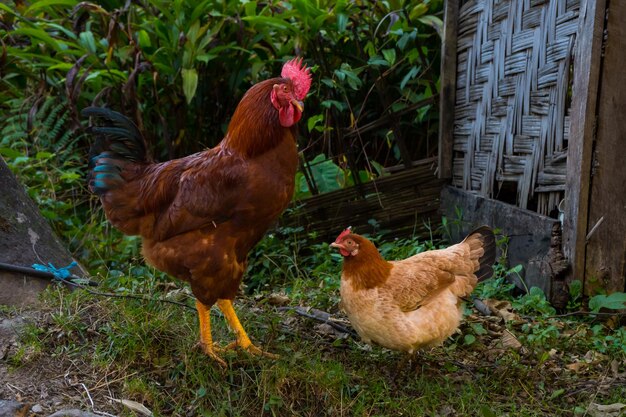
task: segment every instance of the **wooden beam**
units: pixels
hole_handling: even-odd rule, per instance
[[[552,283],[548,265],[552,232],[554,225],[558,224],[558,220],[493,199],[489,199],[474,193],[452,187],[447,185],[441,192],[441,206],[442,214],[446,216],[451,242],[458,242],[477,226],[486,225],[500,229],[502,234],[508,236],[507,260],[510,266],[523,265],[521,275],[523,282],[516,276],[509,276],[520,289],[535,286],[541,288],[549,298],[552,294]],[[456,217],[459,209],[462,215],[462,221]]]
[[[454,118],[454,112],[456,97],[457,51],[458,18],[459,12],[459,0],[446,0],[444,8],[444,31],[442,43],[441,76],[441,87],[439,113],[440,120],[439,125],[438,168],[438,174],[439,178],[452,178]]]
[[[624,132],[626,132],[626,91],[623,87],[624,78],[623,73],[626,62],[626,28],[623,23],[626,19],[626,1],[614,1],[610,3],[606,30],[607,36],[601,70],[596,141],[594,145],[591,180],[591,193],[585,262],[585,291],[589,294],[595,294],[599,288],[609,292],[626,290],[626,193],[623,192],[626,181],[622,151],[624,144]]]
[[[593,144],[596,126],[597,104],[600,73],[601,54],[606,4],[606,0],[581,0],[574,64],[573,96],[572,100],[570,136],[568,147],[567,175],[565,193],[566,199],[563,230],[563,251],[572,266],[572,279],[584,280],[586,246],[585,241],[588,225],[591,169]]]

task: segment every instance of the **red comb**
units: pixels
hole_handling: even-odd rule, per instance
[[[295,95],[298,100],[302,100],[306,97],[311,85],[311,78],[310,69],[306,67],[301,57],[297,57],[285,63],[281,72],[281,77],[288,78],[293,82]]]
[[[350,226],[345,229],[345,230],[341,232],[339,236],[337,237],[335,242],[340,242],[348,235],[352,233],[352,227]]]

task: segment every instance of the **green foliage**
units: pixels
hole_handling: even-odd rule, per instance
[[[601,324],[597,324],[592,327],[592,340],[594,348],[599,352],[611,354],[619,354],[626,355],[626,327],[623,326],[612,330]]]
[[[310,134],[307,154],[313,156],[324,153],[336,159],[356,144],[356,135],[338,145],[331,134],[371,122],[388,112],[404,112],[403,121],[392,128],[389,122],[380,124],[365,137],[381,164],[396,164],[398,151],[396,143],[389,142],[390,132],[412,139],[408,144],[417,158],[429,146],[424,140],[432,136],[437,116],[435,106],[420,107],[415,104],[436,94],[441,21],[437,16],[442,7],[442,0],[413,0],[405,3],[367,2],[363,3],[290,1],[269,3],[207,0],[200,2],[186,0],[133,2],[113,0],[96,3],[68,1],[36,2],[31,7],[20,7],[21,1],[0,11],[0,34],[8,60],[4,61],[0,104],[11,98],[65,96],[76,124],[79,109],[94,101],[108,104],[140,119],[152,147],[160,157],[180,156],[215,144],[222,138],[228,119],[245,91],[252,84],[279,74],[281,63],[296,54],[302,55],[313,68],[315,81],[303,124]],[[372,165],[360,155],[357,163],[373,173]]]
[[[531,287],[528,293],[513,301],[513,307],[522,314],[531,314],[552,315],[556,314],[555,309],[551,306],[542,290],[537,287]]]
[[[572,280],[569,285],[569,294],[570,296],[568,302],[567,309],[573,311],[580,309],[582,305],[583,288],[581,280]]]
[[[592,312],[598,312],[602,309],[615,310],[621,310],[626,309],[626,293],[616,292],[609,295],[603,295],[601,294],[594,296],[589,299],[589,307]]]

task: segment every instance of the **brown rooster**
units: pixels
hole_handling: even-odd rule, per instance
[[[172,276],[189,282],[195,296],[200,325],[200,344],[204,352],[220,364],[225,365],[212,341],[209,310],[216,303],[237,337],[229,347],[239,346],[251,353],[271,356],[252,344],[233,308],[233,302],[246,267],[247,255],[290,202],[294,188],[294,179],[297,168],[296,124],[301,118],[304,99],[311,85],[311,75],[300,58],[284,63],[280,77],[260,82],[249,89],[235,110],[224,139],[214,148],[182,158],[160,163],[152,163],[147,156],[142,134],[130,120],[118,113],[104,108],[89,107],[83,110],[82,115],[96,118],[100,125],[90,128],[96,139],[91,156],[90,189],[99,195],[108,220],[124,234],[142,236],[144,258],[148,263]]]
[[[386,348],[412,353],[419,348],[439,345],[457,329],[462,318],[461,297],[466,297],[472,292],[478,281],[489,278],[493,274],[492,266],[495,260],[495,239],[491,229],[484,226],[470,233],[463,241],[446,249],[427,251],[399,261],[387,261],[382,258],[374,244],[364,237],[353,233],[348,228],[330,245],[339,250],[344,259],[340,290],[342,305],[358,334],[367,343],[374,342]]]

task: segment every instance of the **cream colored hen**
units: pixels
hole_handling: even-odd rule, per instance
[[[353,233],[347,228],[330,246],[338,249],[344,258],[340,289],[343,307],[356,331],[366,343],[373,342],[390,349],[412,353],[418,349],[440,344],[458,328],[462,318],[462,297],[468,297],[479,281],[489,278],[493,274],[492,266],[495,260],[495,239],[492,230],[484,225],[471,233],[461,242],[441,250],[427,251],[399,261],[385,261],[372,242],[362,236]]]

